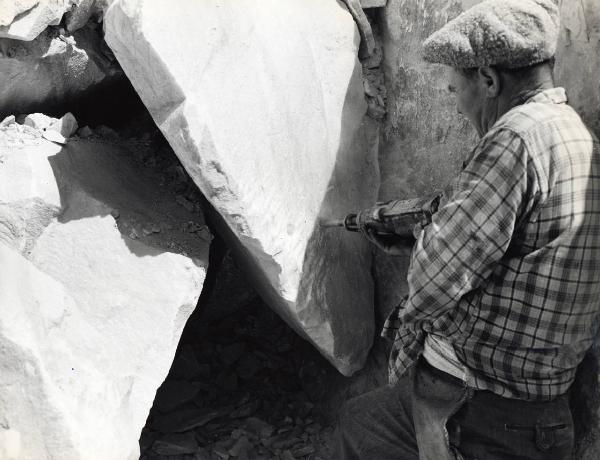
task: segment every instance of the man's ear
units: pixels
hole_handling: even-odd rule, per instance
[[[493,98],[497,97],[500,93],[501,89],[501,81],[499,73],[495,68],[487,66],[483,66],[478,68],[478,75],[481,86],[482,85],[485,95],[489,98]]]

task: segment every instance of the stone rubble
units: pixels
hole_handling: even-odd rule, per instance
[[[58,120],[53,122],[49,127],[50,130],[53,130],[61,134],[64,138],[69,138],[75,134],[78,129],[78,125],[76,120],[72,113],[69,112],[64,115]]]
[[[169,456],[183,454],[194,454],[198,449],[198,444],[193,432],[188,432],[181,434],[176,433],[167,435],[155,441],[152,448],[158,454]]]
[[[31,114],[25,116],[22,124],[29,126],[40,131],[44,131],[54,122],[58,120],[43,114],[39,113]]]
[[[58,27],[50,27],[44,30],[33,41],[23,41],[5,38],[0,38],[0,118],[14,113],[51,112],[64,112],[88,95],[93,88],[97,89],[102,85],[114,85],[124,80],[124,75],[102,38],[102,33],[99,24],[89,23],[86,26],[71,34]]]
[[[334,370],[261,302],[255,298],[233,315],[218,317],[204,329],[202,338],[195,331],[193,343],[182,345],[167,379],[158,391],[146,426],[140,440],[142,460],[177,459],[235,460],[292,459],[330,460],[331,421],[316,411],[319,399],[323,397],[327,379]],[[253,362],[251,372],[242,364],[245,360]],[[221,302],[229,297],[220,291]],[[178,380],[184,375],[188,381]]]
[[[65,24],[69,32],[73,32],[81,28],[91,20],[96,20],[98,23],[102,17],[104,11],[110,4],[112,0],[75,0],[74,6],[65,15]]]
[[[41,133],[42,137],[50,141],[61,144],[66,144],[66,140],[75,134],[78,128],[77,122],[74,116],[69,112],[58,119],[39,113],[31,114],[20,117],[23,125],[31,127]],[[8,125],[15,120],[15,116],[10,116],[1,123]]]
[[[14,115],[10,115],[3,119],[0,123],[0,127],[7,127],[11,125],[16,123],[16,118]]]
[[[211,255],[211,267],[214,283],[207,282],[198,306],[185,328],[176,357],[167,378],[157,393],[154,405],[140,439],[142,460],[196,460],[280,459],[331,460],[331,441],[334,422],[342,402],[348,398],[382,385],[386,378],[386,352],[378,341],[365,369],[349,379],[341,376],[311,345],[296,334],[260,300],[229,251],[217,237],[211,249],[219,251],[220,256]],[[165,438],[172,440],[169,434],[180,427],[178,420],[185,419],[186,414],[204,415],[207,422],[184,433],[194,433],[198,446],[196,453],[177,456],[158,454],[155,442]]]
[[[60,24],[64,17],[68,30],[73,32],[81,28],[93,18],[99,20],[102,16],[103,12],[110,4],[112,0],[0,0],[0,37],[25,41],[32,41],[50,26],[56,26]]]
[[[88,138],[93,135],[93,132],[89,126],[85,126],[83,127],[78,129],[76,133],[78,137],[84,139]]]
[[[203,239],[180,230],[180,223],[194,222],[205,225],[201,211],[188,212],[176,204],[176,193],[170,185],[169,170],[176,165],[161,160],[160,151],[154,144],[129,139],[107,142],[97,135],[84,140],[73,136],[65,146],[46,141],[43,136],[57,124],[52,119],[45,129],[19,124],[11,116],[0,126],[0,265],[10,268],[0,278],[0,458],[9,460],[82,459],[122,460],[139,458],[138,438],[155,395],[170,366],[185,322],[196,305],[205,276],[210,238]],[[49,120],[41,116],[23,117],[42,126]],[[135,241],[127,235],[134,230],[140,235]],[[180,402],[169,401],[167,408]]]
[[[58,132],[53,130],[47,129],[42,131],[42,137],[47,140],[53,142],[57,144],[64,145],[67,143],[67,139]]]
[[[320,217],[340,217],[351,211],[369,206],[376,202],[378,123],[365,115],[367,110],[357,54],[359,35],[353,19],[343,5],[335,0],[271,0],[259,3],[248,1],[171,2],[164,0],[118,0],[105,13],[105,38],[137,92],[194,181],[219,215],[213,220],[246,268],[264,298],[297,332],[305,336],[345,375],[351,375],[363,366],[373,339],[373,296],[368,243],[359,235],[319,228]]]
[[[29,0],[2,0],[0,3],[0,38],[7,38],[26,41],[30,41],[34,39],[49,26],[54,26],[59,24],[64,14],[70,7],[70,0],[39,0],[35,1]]]

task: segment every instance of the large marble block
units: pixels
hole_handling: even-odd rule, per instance
[[[173,2],[165,0],[126,0],[114,2],[105,15],[105,38],[131,82],[192,178],[222,218],[223,231],[254,277],[256,287],[275,310],[310,341],[344,374],[351,374],[363,365],[373,336],[373,297],[369,248],[359,235],[348,235],[338,230],[323,232],[318,225],[319,215],[341,215],[355,208],[374,204],[377,184],[376,128],[363,120],[366,108],[357,53],[360,35],[343,3],[332,0],[218,0]]]
[[[158,388],[167,375],[185,322],[194,309],[203,284],[208,260],[209,232],[203,239],[184,230],[185,223],[203,219],[176,204],[175,196],[135,161],[134,148],[101,141],[72,139],[64,146],[45,141],[34,128],[14,124],[0,129],[0,458],[9,460],[82,459],[122,460],[139,458],[138,440]]]

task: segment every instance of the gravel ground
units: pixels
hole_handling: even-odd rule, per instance
[[[192,321],[196,334],[188,328],[183,338],[195,340],[180,345],[175,361],[167,379],[159,390],[140,441],[143,460],[169,458],[214,460],[241,459],[329,459],[332,431],[332,417],[323,413],[322,402],[326,394],[326,380],[336,372],[313,348],[298,336],[253,294],[247,304],[223,317],[214,318],[199,327]]]

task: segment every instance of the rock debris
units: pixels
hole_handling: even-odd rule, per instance
[[[168,378],[159,389],[140,442],[142,460],[177,459],[185,460],[289,459],[326,460],[330,459],[331,421],[321,412],[319,402],[324,395],[324,384],[329,373],[334,372],[330,365],[253,295],[251,302],[225,317],[219,317],[216,312],[207,312],[208,318],[217,314],[215,321],[202,328],[202,337],[197,337],[194,342],[181,345]],[[228,301],[221,290],[220,302]]]

